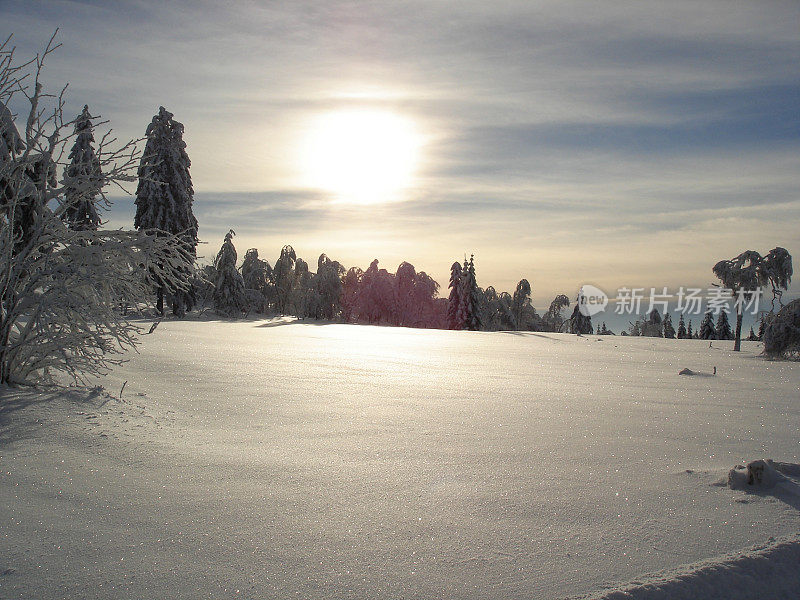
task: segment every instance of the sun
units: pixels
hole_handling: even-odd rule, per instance
[[[321,115],[312,123],[301,153],[304,184],[329,192],[336,201],[355,204],[377,204],[401,199],[403,191],[413,184],[421,143],[413,121],[390,111],[367,109],[335,110]]]

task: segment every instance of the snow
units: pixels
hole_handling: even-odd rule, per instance
[[[599,600],[701,600],[712,598],[724,598],[728,600],[739,600],[771,598],[796,598],[800,587],[800,536],[794,535],[777,541],[771,538],[768,543],[744,552],[733,554],[648,578],[644,581],[595,597]]]
[[[3,391],[0,426],[0,597],[169,598],[563,598],[604,594],[610,598],[675,598],[792,597],[779,586],[796,586],[800,500],[783,485],[735,490],[725,485],[731,467],[766,458],[788,465],[781,473],[791,483],[797,481],[800,364],[758,359],[761,344],[743,341],[743,353],[733,353],[725,341],[710,349],[706,341],[508,332],[441,331],[278,321],[164,321],[129,361],[100,382],[115,399],[97,391]],[[717,376],[681,377],[681,368],[710,374],[716,366]]]

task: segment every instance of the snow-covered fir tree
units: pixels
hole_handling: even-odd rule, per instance
[[[512,309],[517,330],[527,329],[524,317],[527,308],[530,307],[531,299],[531,286],[527,279],[523,279],[518,282],[512,298]]]
[[[248,299],[248,309],[263,312],[267,309],[267,302],[269,279],[271,269],[267,261],[260,259],[258,253],[258,249],[252,248],[247,250],[242,264],[240,268]]]
[[[672,319],[670,313],[666,312],[663,319],[663,338],[674,339],[676,335],[674,327],[672,323]]]
[[[464,323],[460,316],[459,310],[461,302],[461,290],[462,268],[461,263],[457,261],[452,264],[451,269],[450,281],[448,286],[450,290],[448,301],[447,321],[449,329],[459,330],[464,328]]]
[[[712,313],[710,312],[706,312],[702,321],[700,327],[699,335],[700,339],[711,340],[716,339],[716,332]]]
[[[231,229],[226,235],[223,243],[215,259],[214,265],[216,272],[215,290],[213,296],[214,309],[221,314],[234,317],[239,316],[247,310],[244,280],[236,267],[237,259],[237,253],[232,241],[235,232]]]
[[[733,339],[732,332],[727,313],[726,311],[722,310],[719,313],[716,325],[716,335],[718,340],[729,340]]]
[[[293,308],[292,304],[293,298],[293,290],[295,283],[295,264],[297,260],[296,252],[291,245],[285,245],[282,249],[278,260],[276,261],[274,270],[276,307],[277,311],[281,314],[287,314]]]
[[[345,274],[345,269],[339,262],[328,258],[324,253],[318,258],[317,271],[312,282],[313,287],[316,298],[314,305],[316,309],[315,313],[311,315],[316,318],[332,320],[341,314],[342,284],[342,279]]]
[[[162,106],[147,127],[146,136],[147,140],[138,171],[139,181],[136,193],[136,211],[134,226],[141,230],[157,229],[180,237],[184,242],[189,253],[195,257],[198,240],[198,224],[192,209],[194,191],[189,171],[191,163],[186,151],[186,145],[183,139],[184,125],[173,119],[173,115]],[[158,297],[157,307],[163,315],[164,294],[169,291],[173,296],[173,312],[179,317],[192,308],[192,298],[178,290],[171,290],[162,282],[156,281]],[[188,272],[192,267],[192,263],[185,265]]]
[[[681,313],[679,320],[678,328],[677,333],[677,339],[686,339],[688,334],[685,323],[683,314]]]
[[[572,314],[570,318],[570,332],[576,334],[593,334],[593,326],[591,321],[591,317],[580,312],[580,301],[578,301],[575,306]]]
[[[70,228],[77,231],[96,230],[101,222],[97,208],[98,197],[104,184],[101,166],[93,146],[94,141],[92,117],[86,104],[75,122],[75,141],[69,155],[70,163],[65,170],[64,185],[66,189],[62,218]]]
[[[561,331],[564,323],[564,319],[561,312],[564,308],[569,306],[570,300],[565,294],[559,294],[552,301],[548,310],[545,314],[543,318],[544,323],[547,330],[556,332]]]
[[[465,258],[462,270],[461,284],[459,293],[460,297],[459,309],[456,317],[463,323],[463,328],[472,331],[477,331],[481,329],[479,309],[480,301],[479,295],[480,291],[477,285],[474,264],[474,259],[472,254],[468,262]]]
[[[688,323],[687,329],[686,332],[686,338],[689,339],[693,339],[694,337],[693,327],[691,319],[690,319]]]

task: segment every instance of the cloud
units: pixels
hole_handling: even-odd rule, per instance
[[[800,186],[800,42],[797,33],[800,5],[792,3],[711,2],[410,2],[386,1],[366,3],[334,2],[126,2],[3,2],[4,26],[14,30],[21,57],[37,51],[57,25],[64,45],[48,65],[47,83],[71,82],[67,111],[78,112],[85,102],[112,122],[120,139],[140,137],[160,104],[185,124],[201,234],[212,256],[228,227],[237,230],[237,246],[257,246],[267,257],[289,242],[311,261],[322,251],[346,263],[366,266],[375,256],[390,268],[407,259],[443,283],[450,263],[467,252],[476,252],[480,284],[510,290],[521,276],[534,281],[534,296],[542,299],[575,289],[585,280],[616,286],[708,283],[712,263],[750,247],[763,251],[779,244],[800,255],[798,190]],[[379,107],[414,119],[425,136],[422,167],[404,202],[367,208],[330,205],[324,193],[309,189],[295,155],[298,141],[320,112],[352,106]],[[133,218],[128,198],[111,212],[112,222],[126,223]]]

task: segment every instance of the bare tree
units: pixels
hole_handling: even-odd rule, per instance
[[[16,64],[9,37],[0,47],[0,271],[0,384],[51,381],[57,372],[65,372],[77,381],[85,381],[87,376],[100,374],[119,362],[123,351],[136,345],[138,328],[121,316],[120,305],[137,305],[146,300],[149,291],[148,272],[184,290],[189,285],[182,267],[189,256],[180,241],[173,236],[156,236],[154,231],[74,231],[61,220],[66,202],[51,210],[48,204],[69,190],[72,198],[97,193],[97,188],[134,180],[138,154],[134,141],[110,150],[115,141],[108,132],[101,140],[96,155],[102,169],[102,181],[65,175],[60,182],[56,177],[57,169],[65,167],[65,148],[74,134],[75,122],[62,119],[66,86],[56,95],[46,93],[40,79],[46,58],[58,48],[54,34],[41,54],[26,63]],[[29,106],[22,135],[9,108],[17,98],[26,100]]]

